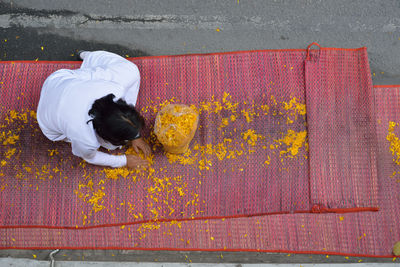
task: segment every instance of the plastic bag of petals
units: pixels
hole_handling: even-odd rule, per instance
[[[189,145],[195,134],[198,125],[199,117],[196,107],[179,104],[169,104],[162,109],[156,116],[154,131],[158,139],[163,146],[166,152],[177,154],[185,153],[188,149]]]

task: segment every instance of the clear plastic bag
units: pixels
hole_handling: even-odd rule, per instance
[[[181,104],[170,104],[166,106],[157,114],[155,122],[154,131],[158,139],[163,146],[166,152],[177,154],[185,153],[188,149],[189,145],[195,134],[198,125],[199,115],[195,107]]]

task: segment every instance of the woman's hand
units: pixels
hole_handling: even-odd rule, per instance
[[[147,167],[149,166],[149,162],[147,160],[143,159],[138,156],[130,155],[126,155],[127,161],[127,165],[125,165],[129,168],[136,169],[140,168]]]
[[[151,149],[149,145],[144,141],[142,137],[135,139],[131,141],[131,143],[132,147],[137,154],[139,154],[139,150],[141,150],[143,152],[145,157],[148,157],[151,153]]]

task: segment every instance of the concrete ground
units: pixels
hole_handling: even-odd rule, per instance
[[[200,53],[260,49],[305,48],[312,42],[319,42],[322,46],[355,48],[354,47],[368,46],[371,68],[375,75],[373,80],[377,83],[400,83],[400,3],[396,0],[355,0],[351,1],[341,0],[330,1],[312,0],[225,0],[221,1],[211,0],[196,1],[180,0],[147,1],[129,0],[88,0],[84,2],[77,0],[62,1],[58,0],[0,0],[0,29],[1,59],[6,60],[31,59],[70,60],[75,58],[74,54],[77,49],[104,49],[130,56]]]
[[[274,264],[209,264],[201,263],[203,264],[183,263],[131,263],[119,262],[117,263],[113,263],[113,267],[126,267],[130,266],[143,267],[210,267],[214,266],[221,267],[300,267],[339,267],[343,265],[341,264]],[[37,261],[21,259],[16,259],[6,258],[4,259],[0,259],[0,266],[9,267],[19,266],[32,267],[45,267],[49,266],[49,262],[45,261]],[[110,263],[106,262],[87,262],[65,261],[59,261],[55,263],[57,267],[91,267],[95,266],[102,267],[108,267]],[[378,265],[375,263],[361,263],[356,266],[359,267],[373,267]],[[390,267],[394,264],[387,263],[381,264],[380,263],[378,267]]]
[[[214,265],[216,264],[182,263],[131,263],[119,262],[117,263],[113,263],[114,267],[129,267],[133,266],[140,267],[210,267],[214,266],[221,267],[300,267],[339,267],[343,264],[300,264],[220,264]],[[6,258],[4,259],[0,259],[0,266],[9,267],[19,266],[32,267],[45,267],[49,266],[49,262],[45,261],[37,261],[22,259],[16,259]],[[106,262],[87,262],[65,261],[59,261],[55,263],[57,267],[91,267],[95,266],[102,267],[108,267],[110,263]],[[373,267],[378,265],[375,263],[361,263],[356,266],[359,267]],[[394,264],[387,263],[381,264],[380,263],[378,267],[390,267]]]
[[[243,50],[266,49],[306,48],[309,43],[316,41],[322,46],[351,48],[367,46],[374,84],[400,84],[400,2],[396,0],[337,0],[333,1],[311,0],[276,0],[272,1],[258,0],[205,0],[201,1],[185,0],[140,1],[136,0],[63,0],[0,0],[0,60],[75,60],[77,50],[106,50],[130,57],[153,55],[163,55],[218,52]],[[94,251],[81,251],[62,251],[55,256],[57,260],[159,262],[184,262],[215,263],[219,262],[228,263],[323,263],[370,262],[392,262],[392,259],[360,258],[346,258],[342,256],[308,255],[289,255],[262,253],[225,253],[222,260],[219,253],[209,252]],[[50,251],[12,250],[2,250],[0,257],[31,258],[36,255],[37,259],[47,260]]]

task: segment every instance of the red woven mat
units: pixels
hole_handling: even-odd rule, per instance
[[[71,155],[67,144],[49,142],[41,135],[29,111],[35,109],[41,84],[50,73],[59,68],[77,68],[77,63],[18,62],[1,64],[2,89],[1,94],[5,107],[1,110],[4,133],[2,141],[19,135],[14,145],[9,143],[1,147],[5,162],[2,169],[1,207],[2,237],[4,247],[47,247],[56,244],[62,247],[100,247],[202,249],[252,249],[305,250],[298,243],[308,239],[304,236],[289,244],[290,248],[283,246],[285,238],[265,243],[261,239],[249,246],[248,236],[270,238],[280,231],[272,223],[281,223],[280,229],[295,234],[293,223],[304,222],[300,227],[305,228],[307,221],[313,224],[316,218],[337,218],[337,215],[287,215],[234,219],[226,219],[231,217],[288,212],[309,212],[313,204],[310,200],[307,145],[301,134],[306,130],[304,109],[304,62],[306,50],[288,50],[284,51],[259,51],[223,54],[144,58],[134,60],[141,71],[142,81],[138,106],[146,117],[148,125],[152,125],[156,112],[166,100],[196,104],[201,111],[201,125],[191,146],[191,154],[181,158],[168,160],[152,137],[148,140],[156,147],[151,172],[131,173],[124,177],[104,172],[103,168],[86,165]],[[346,205],[325,205],[331,209],[376,208],[367,204],[376,202],[376,194],[353,201],[354,194],[347,193],[338,201]],[[350,53],[361,61],[367,55],[361,50],[341,50],[345,54]],[[356,76],[369,70],[366,64],[358,65],[351,72]],[[77,230],[69,229],[106,225],[118,223],[117,227]],[[362,179],[375,190],[374,180],[369,176]],[[50,234],[52,243],[45,243],[41,234]],[[32,227],[42,227],[28,233],[22,226]],[[332,185],[327,182],[314,190],[320,190]],[[362,93],[368,95],[369,87],[363,87]],[[355,191],[366,189],[354,184]],[[139,223],[157,218],[158,222]],[[211,222],[216,228],[211,229],[207,224]],[[63,229],[44,229],[58,226]],[[221,218],[209,221],[203,218]],[[323,229],[313,225],[312,230]]]
[[[141,72],[141,86],[138,108],[145,117],[148,126],[145,133],[154,150],[151,168],[147,171],[136,172],[123,169],[116,170],[88,165],[70,153],[70,144],[49,142],[41,133],[31,112],[38,101],[41,85],[46,77],[58,68],[77,68],[80,63],[2,63],[0,72],[3,78],[1,99],[3,100],[2,117],[4,133],[3,141],[15,135],[19,139],[1,146],[1,153],[6,156],[2,164],[4,187],[1,192],[2,201],[1,224],[5,226],[86,227],[106,225],[136,223],[153,220],[173,220],[245,216],[297,211],[306,212],[310,211],[304,95],[304,53],[293,51],[267,51],[252,53],[134,59]],[[178,157],[165,154],[151,132],[157,112],[168,102],[179,102],[196,105],[201,112],[198,130],[187,154]]]
[[[380,208],[378,212],[329,213],[321,214],[289,214],[235,218],[161,222],[90,229],[0,228],[0,240],[1,248],[13,248],[40,249],[53,248],[76,249],[128,249],[151,250],[190,250],[221,251],[222,256],[225,251],[254,251],[277,252],[296,253],[314,253],[330,255],[385,257],[391,257],[393,244],[400,239],[400,229],[397,224],[400,219],[400,166],[395,162],[397,154],[392,155],[391,146],[397,144],[394,137],[400,137],[400,126],[395,124],[393,130],[389,129],[390,122],[400,123],[400,85],[395,87],[391,86],[374,88],[377,111],[378,154],[379,200]]]
[[[308,54],[305,67],[306,79],[306,93],[307,115],[310,149],[310,186],[311,200],[314,209],[318,210],[357,207],[378,207],[377,198],[378,190],[376,153],[377,147],[374,105],[373,101],[372,82],[366,48],[355,50],[325,49],[321,49]]]

